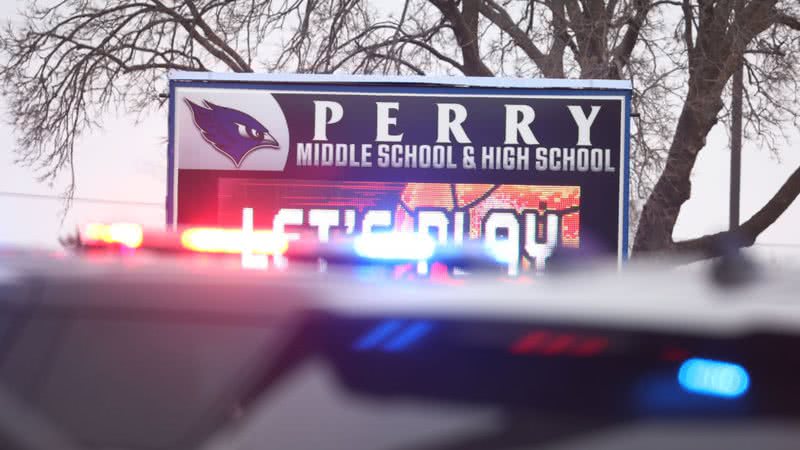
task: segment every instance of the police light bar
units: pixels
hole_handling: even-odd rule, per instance
[[[374,233],[362,235],[353,239],[353,248],[356,255],[371,260],[427,261],[433,257],[437,246],[436,242],[430,235],[418,233],[386,232],[384,233]]]
[[[84,227],[80,234],[81,242],[91,246],[117,245],[129,248],[136,248],[140,247],[143,241],[143,228],[141,225],[129,223],[115,223],[111,224],[91,223]]]
[[[253,231],[248,235],[242,229],[208,228],[189,228],[181,231],[180,238],[182,247],[191,251],[205,253],[216,253],[239,254],[249,249],[253,254],[273,255],[282,254],[288,249],[289,242],[286,236],[266,230]]]
[[[147,230],[139,224],[125,223],[89,223],[80,230],[81,246],[90,249],[138,249],[178,253],[240,254],[246,251],[259,255],[278,255],[286,252],[289,244],[287,236],[267,230],[254,230],[248,233],[241,229],[230,228],[190,227],[173,231]]]
[[[307,238],[292,241],[285,255],[289,260],[310,261],[324,260],[329,264],[354,265],[383,265],[390,266],[408,264],[419,264],[438,263],[468,271],[493,270],[505,270],[506,266],[495,258],[491,248],[483,243],[473,242],[456,245],[440,244],[434,237],[427,234],[412,232],[382,232],[364,234],[353,236],[334,236],[328,242],[318,243],[312,235]]]
[[[244,266],[249,267],[250,256],[256,256],[261,263],[252,267],[267,268],[262,257],[273,256],[281,267],[285,258],[292,261],[312,263],[322,260],[335,265],[379,265],[418,264],[439,263],[469,271],[503,267],[491,248],[483,245],[465,243],[461,246],[441,245],[430,235],[413,232],[392,232],[370,233],[354,236],[334,236],[329,242],[320,242],[310,233],[297,232],[290,234],[279,233],[269,230],[248,228],[188,227],[172,231],[145,229],[142,225],[130,223],[90,223],[80,229],[80,248],[91,251],[139,250],[177,254],[242,255]]]

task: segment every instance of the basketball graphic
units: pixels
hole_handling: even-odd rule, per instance
[[[557,246],[578,248],[580,244],[580,187],[517,185],[435,183],[407,183],[401,193],[398,206],[395,212],[395,220],[396,229],[402,231],[413,231],[415,226],[414,212],[419,208],[439,208],[449,211],[464,211],[468,217],[467,234],[464,239],[479,240],[484,237],[483,221],[492,210],[512,210],[519,214],[534,214],[539,219],[552,215],[559,229],[557,235]],[[535,242],[545,244],[547,239],[546,220],[536,220]],[[524,270],[531,270],[533,255],[522,255],[521,267]],[[444,276],[443,267],[431,267],[431,275]],[[398,271],[397,276],[407,275],[410,268],[406,267]],[[536,267],[542,268],[545,264],[540,261]]]
[[[415,228],[412,212],[419,208],[442,208],[448,211],[457,210],[465,211],[469,218],[469,239],[479,239],[482,235],[482,221],[490,211],[499,209],[513,210],[518,213],[535,211],[541,218],[544,214],[557,214],[560,218],[560,246],[579,248],[580,206],[580,187],[517,185],[468,184],[438,183],[408,183],[401,193],[398,207],[395,213],[397,230],[411,231]],[[543,221],[538,222],[537,239],[544,239]]]

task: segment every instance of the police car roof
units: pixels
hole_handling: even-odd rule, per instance
[[[330,268],[329,273],[318,273],[315,265],[296,264],[289,270],[250,271],[241,269],[236,262],[199,258],[105,256],[93,258],[37,253],[0,251],[0,292],[6,304],[27,302],[34,288],[46,291],[40,306],[186,310],[242,316],[273,315],[301,309],[318,309],[351,316],[387,316],[559,323],[583,326],[607,326],[626,329],[686,333],[711,336],[739,334],[758,331],[776,331],[800,334],[800,305],[796,300],[796,273],[765,273],[757,280],[738,288],[722,288],[712,283],[706,271],[681,270],[659,264],[628,264],[621,272],[614,267],[587,270],[568,274],[538,277],[529,282],[482,275],[467,276],[457,284],[440,284],[427,280],[394,280],[381,276],[354,275],[352,270]]]
[[[796,300],[796,273],[767,273],[751,283],[738,287],[724,288],[713,283],[706,270],[684,270],[661,264],[629,264],[620,272],[616,266],[561,275],[540,277],[529,283],[477,277],[459,286],[433,284],[417,282],[365,282],[354,284],[346,290],[331,289],[326,297],[330,308],[351,315],[386,315],[436,317],[455,317],[559,323],[583,326],[608,326],[628,329],[686,333],[712,336],[733,335],[757,331],[773,331],[800,333],[800,305]]]
[[[321,275],[310,271],[250,271],[241,269],[240,262],[235,259],[198,256],[182,257],[156,255],[141,253],[131,256],[103,254],[75,255],[58,252],[41,252],[5,250],[0,250],[0,301],[5,305],[25,305],[35,302],[37,307],[63,309],[91,309],[130,311],[167,311],[178,314],[185,313],[224,317],[238,317],[255,320],[293,312],[306,306],[312,299],[307,298],[311,281]]]

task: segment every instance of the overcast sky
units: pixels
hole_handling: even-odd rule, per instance
[[[34,170],[13,164],[14,129],[6,124],[0,124],[0,203],[0,244],[16,244],[52,247],[57,245],[57,238],[74,229],[76,224],[94,220],[123,220],[158,226],[165,224],[164,201],[166,189],[166,150],[167,118],[165,109],[137,124],[134,117],[107,117],[104,129],[88,133],[78,144],[75,159],[77,183],[76,200],[62,223],[59,213],[63,203],[56,199],[11,196],[7,193],[14,193],[57,196],[62,193],[67,180],[65,176],[52,186],[36,182]],[[708,148],[702,151],[692,176],[693,186],[691,199],[684,205],[674,234],[676,239],[685,239],[727,228],[729,168],[729,154],[725,130],[717,127],[708,139]],[[795,129],[786,131],[793,139],[778,160],[765,150],[760,150],[753,144],[747,144],[743,151],[742,198],[742,219],[745,220],[766,202],[800,163],[800,133]],[[795,202],[785,214],[758,239],[758,253],[771,261],[800,261],[800,202]],[[24,0],[3,0],[0,4],[0,17],[12,16]],[[93,199],[136,203],[126,204],[90,202],[81,199]],[[8,121],[3,100],[3,117]]]

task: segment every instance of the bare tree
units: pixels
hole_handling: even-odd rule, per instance
[[[719,241],[731,238],[726,232],[677,243],[671,235],[682,204],[690,197],[690,173],[710,131],[720,120],[727,120],[728,83],[734,70],[742,60],[746,68],[745,122],[747,137],[778,153],[785,144],[782,131],[798,122],[797,92],[800,46],[800,7],[795,0],[415,0],[388,2],[360,0],[96,0],[63,0],[47,8],[31,4],[20,25],[8,25],[2,35],[0,73],[15,125],[21,131],[19,161],[42,168],[45,180],[71,165],[75,139],[86,128],[99,124],[100,112],[113,106],[141,112],[157,105],[164,73],[168,69],[203,70],[445,74],[631,79],[635,85],[634,108],[639,114],[633,132],[633,216],[639,223],[633,250],[642,252],[694,250],[712,256]],[[739,245],[750,245],[800,194],[800,168],[762,209],[735,231]],[[734,15],[734,3],[743,1],[743,14]]]
[[[22,13],[22,24],[8,23],[0,34],[0,51],[4,56],[0,68],[1,92],[9,102],[12,123],[18,131],[17,162],[38,169],[41,180],[51,180],[65,168],[71,176],[66,198],[72,198],[75,182],[72,164],[76,139],[84,132],[102,124],[102,116],[111,108],[121,108],[140,113],[161,105],[166,71],[177,70],[253,72],[254,68],[263,69],[267,63],[257,61],[260,55],[273,54],[276,47],[305,61],[320,56],[309,52],[297,38],[327,23],[346,30],[365,28],[360,2],[312,1],[141,0],[59,0],[40,3],[34,0]],[[296,47],[279,41],[291,37],[290,28],[294,28]]]

